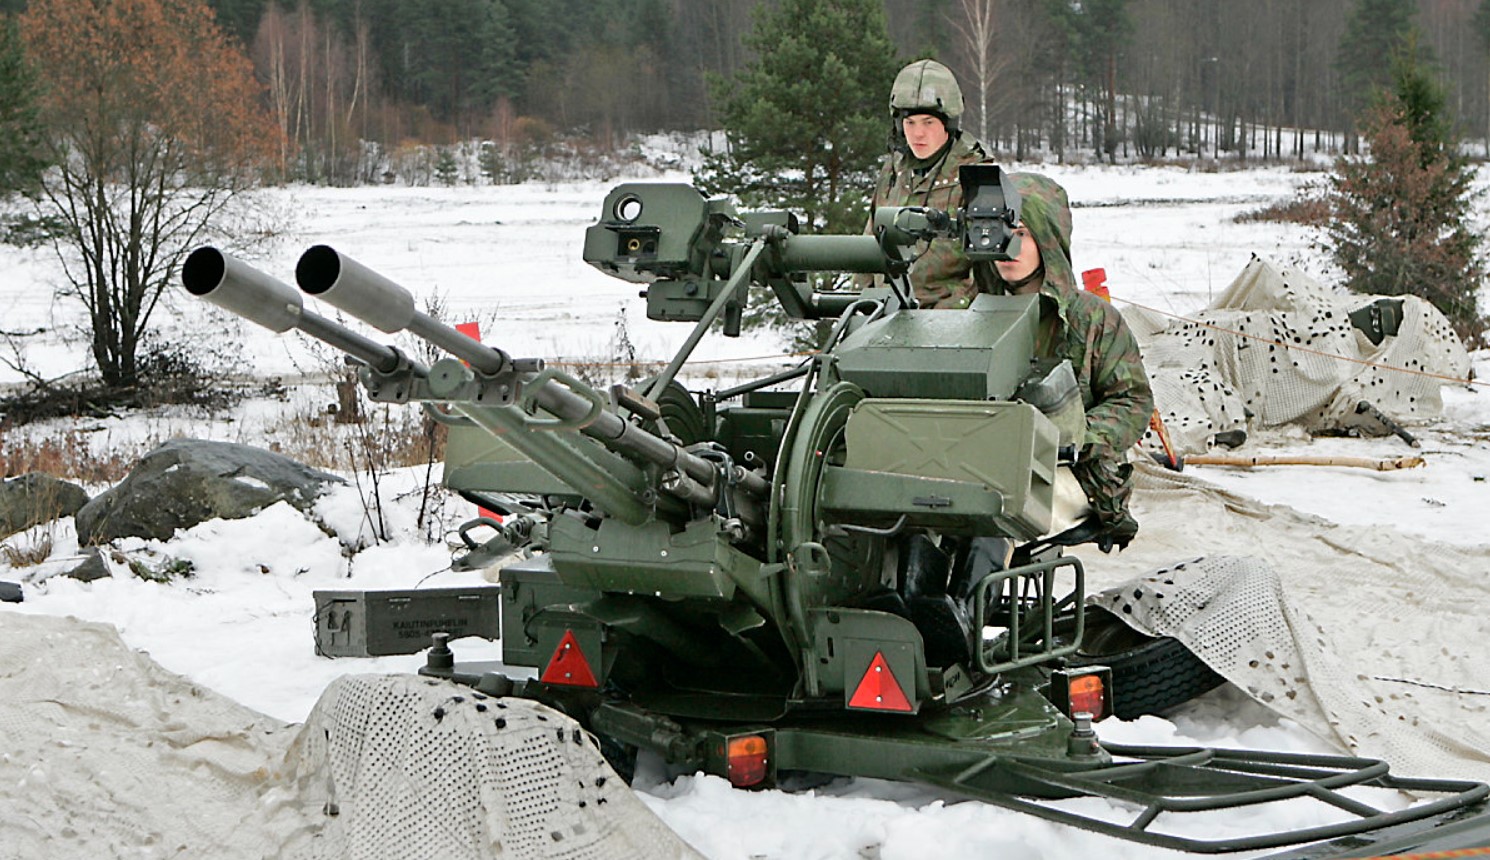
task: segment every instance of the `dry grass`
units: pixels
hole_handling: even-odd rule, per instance
[[[43,526],[34,528],[13,537],[11,541],[0,543],[0,555],[12,569],[36,566],[51,556],[54,546],[54,537],[51,529]],[[24,539],[24,543],[16,542],[17,537]]]
[[[1238,223],[1261,222],[1276,222],[1293,223],[1309,226],[1320,226],[1329,219],[1329,204],[1323,199],[1316,196],[1300,196],[1291,200],[1283,201],[1237,215],[1233,220]]]
[[[86,484],[110,484],[121,480],[133,466],[141,452],[115,450],[101,455],[91,448],[87,434],[77,429],[73,429],[39,440],[21,437],[6,439],[0,446],[0,474],[9,477],[38,472]]]
[[[265,445],[272,451],[315,468],[351,471],[369,466],[382,469],[421,465],[444,458],[445,427],[434,423],[416,406],[390,406],[364,403],[361,422],[339,423],[334,412],[322,409],[288,413],[269,429]]]

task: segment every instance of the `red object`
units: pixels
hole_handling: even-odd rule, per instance
[[[540,679],[548,684],[597,688],[599,685],[588,662],[571,630],[566,630]]]
[[[1174,471],[1182,471],[1183,465],[1182,459],[1176,453],[1157,407],[1150,417],[1150,427],[1156,434],[1165,453],[1166,462],[1161,464]]]
[[[1105,268],[1096,268],[1082,272],[1083,287],[1086,291],[1097,295],[1107,301],[1111,301],[1109,289],[1105,283],[1106,277]]]
[[[1101,720],[1105,716],[1104,709],[1105,696],[1101,677],[1097,675],[1082,675],[1071,679],[1068,688],[1069,709],[1072,714],[1084,712],[1090,714],[1093,721]]]
[[[727,773],[730,784],[738,788],[750,787],[761,783],[767,775],[768,745],[765,739],[758,735],[731,737],[727,743]]]
[[[849,707],[904,712],[912,712],[913,708],[881,652],[877,651],[870,665],[864,674],[849,702]]]

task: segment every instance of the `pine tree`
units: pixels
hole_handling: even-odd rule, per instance
[[[37,103],[39,92],[35,73],[25,61],[23,49],[14,22],[4,19],[0,24],[0,199],[16,194],[25,194],[34,191],[46,162],[42,157],[42,129]]]
[[[878,160],[884,154],[889,126],[888,97],[899,63],[887,34],[881,0],[786,0],[758,7],[756,22],[745,43],[757,58],[732,81],[714,81],[710,89],[728,142],[724,149],[708,151],[695,180],[706,193],[732,194],[747,208],[788,209],[802,218],[806,229],[821,232],[858,232],[864,225]]]
[[[1356,0],[1339,47],[1335,65],[1342,82],[1347,107],[1354,112],[1369,103],[1374,92],[1391,85],[1393,58],[1409,40],[1414,29],[1413,18],[1417,9],[1416,0]]]
[[[1477,298],[1485,276],[1480,236],[1471,229],[1469,217],[1475,198],[1471,188],[1473,169],[1458,152],[1442,86],[1421,67],[1410,42],[1391,65],[1392,89],[1382,92],[1362,121],[1370,157],[1343,157],[1337,161],[1329,193],[1330,217],[1325,230],[1333,260],[1344,272],[1349,288],[1359,293],[1386,295],[1415,294],[1427,299],[1444,314],[1461,338],[1472,348],[1485,343],[1487,321],[1478,313]]]

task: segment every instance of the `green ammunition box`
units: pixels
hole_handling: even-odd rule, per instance
[[[500,638],[499,588],[494,586],[468,587],[370,591],[348,590],[318,590],[314,592],[316,654],[329,657],[359,657],[417,653],[430,646],[431,633],[447,632],[452,640],[473,635],[492,640]]]

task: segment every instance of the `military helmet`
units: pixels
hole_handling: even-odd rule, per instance
[[[940,117],[949,130],[954,130],[963,111],[963,98],[957,80],[949,68],[933,60],[926,59],[914,62],[901,69],[892,86],[890,105],[892,116],[897,119],[920,113],[927,113]]]

